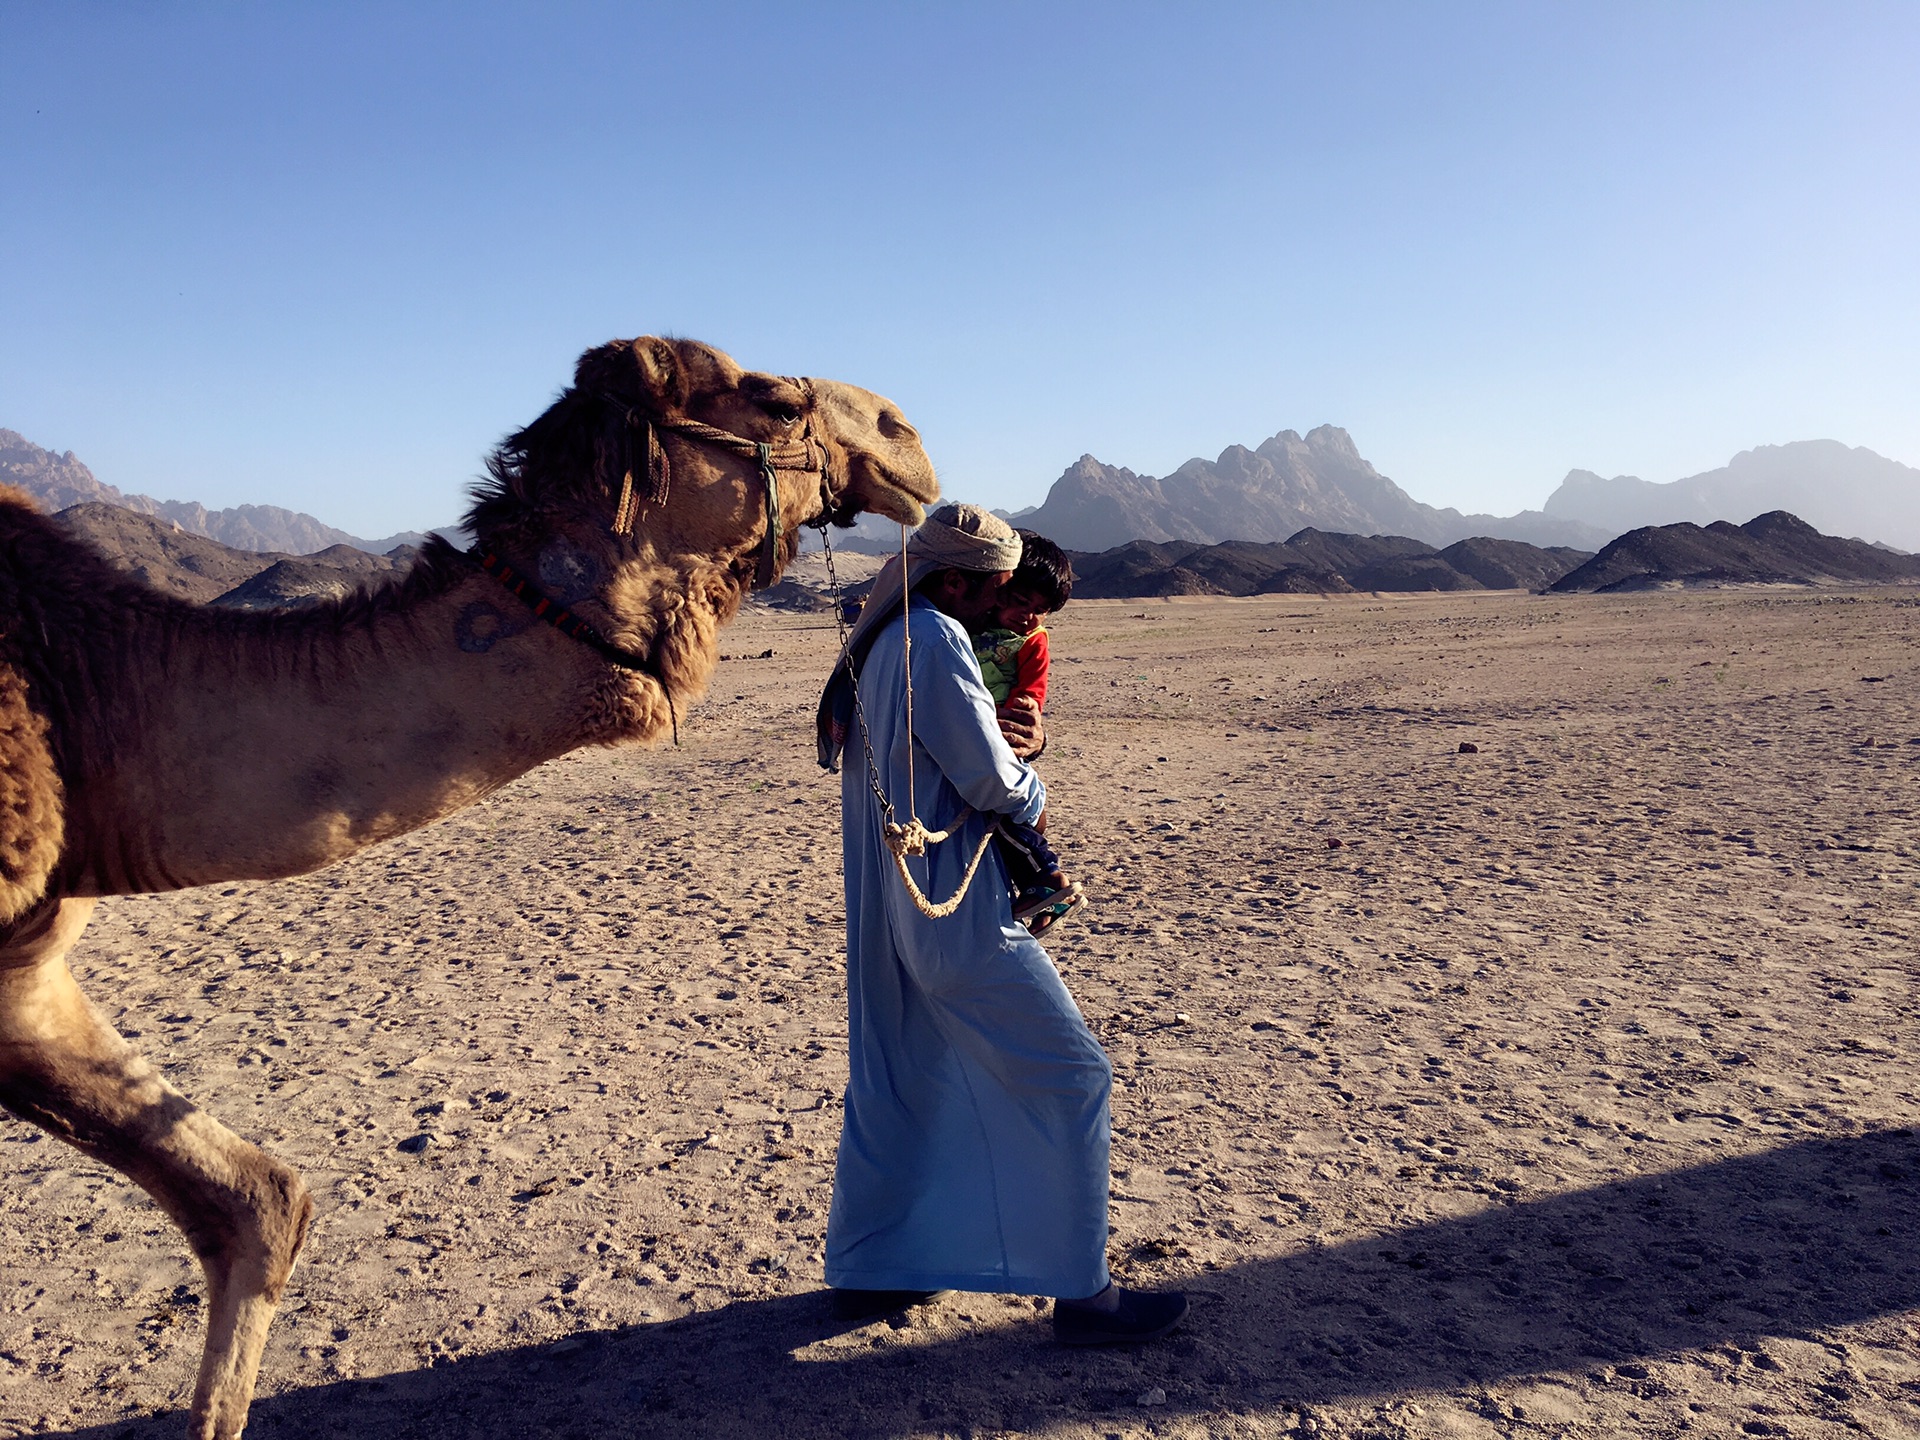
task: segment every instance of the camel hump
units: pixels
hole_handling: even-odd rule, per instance
[[[6,926],[32,908],[44,895],[49,877],[59,857],[63,830],[62,787],[49,743],[47,720],[30,706],[26,676],[0,652],[0,927]]]

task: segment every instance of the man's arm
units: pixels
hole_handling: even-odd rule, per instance
[[[1017,695],[998,711],[997,716],[1000,731],[1015,755],[1023,760],[1031,760],[1038,757],[1045,747],[1046,739],[1040,708],[1029,696]]]
[[[1044,789],[1036,772],[1017,759],[995,723],[995,711],[963,631],[942,615],[923,621],[915,615],[913,663],[915,737],[967,803],[978,811],[1001,813],[1030,824],[1044,806]]]

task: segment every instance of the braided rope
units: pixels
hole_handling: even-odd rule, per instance
[[[906,863],[907,855],[923,855],[929,845],[942,842],[951,837],[972,811],[968,811],[946,831],[928,831],[917,818],[911,818],[906,826],[888,821],[882,828],[896,868],[917,908],[928,919],[941,919],[953,914],[963,901],[993,837],[992,827],[987,828],[954,894],[945,902],[936,905],[920,889]]]
[[[673,419],[661,418],[652,422],[659,428],[727,450],[747,458],[757,458],[761,444],[729,431],[690,419]],[[809,434],[796,441],[767,446],[774,464],[781,469],[818,469],[814,456],[815,443]]]

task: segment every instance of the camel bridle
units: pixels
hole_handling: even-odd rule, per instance
[[[671,462],[658,434],[662,430],[757,461],[763,482],[766,527],[751,589],[764,590],[776,581],[781,524],[779,473],[784,470],[819,474],[821,512],[806,523],[818,526],[824,535],[836,503],[831,484],[829,449],[812,435],[813,384],[804,377],[796,382],[807,398],[808,423],[798,439],[777,445],[759,441],[693,419],[658,416],[605,395],[605,401],[624,411],[626,446],[621,490],[610,527],[613,535],[631,536],[640,506],[635,470],[646,476],[648,504],[665,505],[671,485]],[[615,667],[645,675],[658,685],[668,705],[674,745],[678,745],[677,707],[665,677],[652,658],[615,645],[588,622],[548,596],[489,549],[476,545],[466,554],[528,607],[536,617],[592,650]]]
[[[798,439],[777,444],[753,440],[731,431],[683,417],[664,417],[606,396],[608,403],[624,410],[626,443],[621,490],[612,525],[614,535],[631,535],[640,507],[636,471],[646,475],[648,504],[665,505],[671,485],[671,462],[659,434],[664,431],[756,461],[763,481],[766,525],[751,589],[768,589],[777,579],[778,544],[782,528],[778,477],[781,470],[819,474],[821,514],[811,522],[823,527],[834,506],[828,447],[814,438],[812,416],[816,401],[813,383],[804,377],[791,381],[804,393],[807,423]]]

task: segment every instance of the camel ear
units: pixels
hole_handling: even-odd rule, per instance
[[[631,350],[642,392],[652,409],[662,412],[680,412],[690,400],[690,379],[677,351],[668,341],[649,336],[633,340]]]
[[[689,378],[676,350],[669,342],[650,336],[627,342],[610,342],[584,352],[576,365],[575,387],[582,392],[607,395],[656,413],[682,412],[689,399]]]

